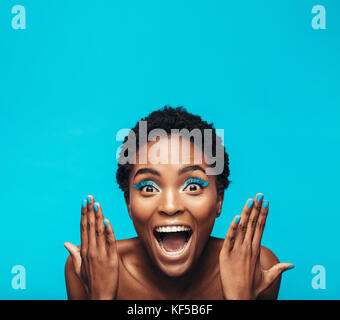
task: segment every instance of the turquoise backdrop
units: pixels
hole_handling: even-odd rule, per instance
[[[91,193],[102,205],[105,215],[113,224],[117,239],[131,237],[136,234],[127,213],[122,195],[115,180],[117,142],[115,136],[119,129],[131,127],[143,116],[165,105],[183,106],[224,130],[225,145],[230,156],[231,184],[226,193],[222,215],[216,220],[213,236],[224,237],[232,218],[240,212],[246,200],[261,191],[270,202],[270,211],[263,241],[283,262],[292,262],[297,267],[283,275],[279,299],[340,299],[339,202],[340,120],[340,2],[335,0],[323,1],[265,1],[261,0],[215,1],[136,1],[0,0],[0,147],[0,191],[2,208],[0,228],[0,299],[66,299],[64,265],[68,254],[62,243],[66,241],[80,244],[79,220],[81,199]],[[12,29],[12,7],[19,4],[26,8],[26,30]],[[311,23],[314,15],[311,10],[318,3],[326,8],[326,29],[313,30]],[[13,289],[11,269],[16,265],[23,265],[26,271],[26,289]],[[312,267],[320,264],[326,269],[326,289],[314,289]]]

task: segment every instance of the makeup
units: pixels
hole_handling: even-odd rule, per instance
[[[161,190],[155,182],[151,180],[144,180],[142,181],[137,184],[133,185],[133,187],[139,190],[140,190],[144,187],[147,186],[151,186],[158,190],[159,191]]]
[[[201,188],[205,188],[209,183],[208,181],[203,180],[199,178],[190,178],[188,179],[187,179],[181,189],[183,191],[188,185],[193,184],[198,184]]]

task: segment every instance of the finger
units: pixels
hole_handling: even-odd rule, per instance
[[[104,219],[105,232],[107,247],[108,245],[108,251],[110,255],[113,255],[117,253],[116,242],[116,241],[113,229],[111,224],[108,219]]]
[[[84,200],[82,200],[81,217],[81,226],[80,224],[81,230],[81,256],[84,262],[86,259],[88,247],[88,242],[87,223],[87,202],[84,198]]]
[[[279,263],[275,265],[268,270],[264,271],[264,280],[263,282],[264,286],[262,289],[262,291],[269,287],[277,278],[279,276],[285,271],[293,269],[295,266],[291,263]]]
[[[70,254],[76,274],[79,276],[80,274],[81,263],[80,250],[78,247],[73,244],[69,242],[65,242],[64,245]]]
[[[223,244],[222,249],[222,250],[226,250],[226,252],[228,252],[232,250],[234,246],[235,239],[237,232],[239,221],[240,223],[241,216],[237,215],[239,216],[235,216],[229,227]]]
[[[265,199],[262,203],[262,207],[258,218],[254,233],[252,244],[254,252],[260,248],[264,229],[265,228],[266,220],[268,215],[269,207],[269,201]]]
[[[95,214],[93,205],[94,201],[94,199],[92,195],[88,195],[90,196],[87,196],[87,223],[88,243],[88,255],[96,252],[96,247],[95,218]]]
[[[254,200],[252,199],[248,199],[241,213],[241,217],[240,221],[238,225],[238,231],[237,236],[235,240],[235,246],[241,245],[243,243],[246,232],[249,219],[251,211],[252,206],[253,208]]]
[[[259,193],[258,193],[255,198],[255,199],[249,218],[246,232],[244,238],[244,243],[249,244],[253,243],[252,242],[253,237],[258,217],[262,206],[263,194]]]
[[[104,253],[106,248],[106,239],[105,232],[104,219],[102,209],[99,203],[95,202],[93,205],[96,220],[95,221],[95,225],[96,241],[97,249],[100,252]]]

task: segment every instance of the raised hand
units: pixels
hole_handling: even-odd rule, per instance
[[[261,240],[269,208],[269,201],[263,201],[263,194],[257,194],[255,200],[249,199],[245,205],[240,216],[236,216],[230,225],[219,256],[220,273],[223,291],[225,299],[236,300],[248,300],[258,298],[261,293],[270,286],[281,273],[293,267],[292,263],[279,263],[273,266],[268,270],[264,270],[260,263]]]
[[[71,255],[74,268],[77,275],[81,281],[88,295],[88,299],[115,299],[118,285],[118,275],[119,269],[118,256],[116,242],[113,230],[109,221],[104,218],[100,204],[95,202],[92,196],[88,196],[87,199],[82,201],[81,216],[81,244],[80,248],[67,241],[64,245]]]

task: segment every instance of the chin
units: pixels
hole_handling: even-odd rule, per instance
[[[184,276],[188,273],[191,268],[192,264],[193,264],[192,261],[186,261],[186,263],[178,264],[167,264],[161,263],[158,261],[156,261],[158,267],[162,272],[162,273],[168,277],[172,278],[176,278]]]

